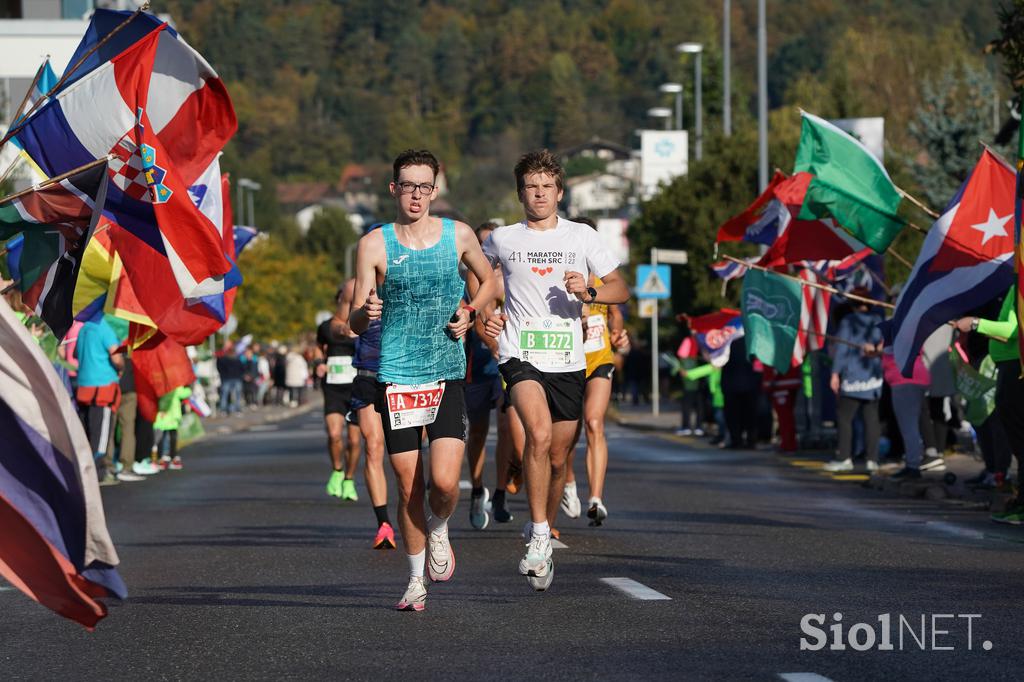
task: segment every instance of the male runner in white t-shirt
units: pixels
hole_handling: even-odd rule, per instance
[[[514,167],[518,193],[527,218],[519,223],[496,229],[482,247],[491,264],[501,266],[506,294],[504,313],[488,317],[486,333],[499,338],[499,367],[514,405],[527,432],[524,461],[531,519],[527,551],[518,568],[536,590],[546,590],[553,577],[549,519],[555,519],[566,477],[565,464],[583,408],[586,361],[583,348],[582,309],[584,303],[619,304],[630,296],[627,285],[617,270],[618,263],[602,244],[597,233],[588,226],[559,218],[556,211],[563,194],[563,170],[555,156],[546,150],[526,154]],[[586,286],[591,273],[602,279],[603,286],[596,288]]]

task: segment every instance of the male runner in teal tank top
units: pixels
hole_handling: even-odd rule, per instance
[[[361,238],[357,252],[354,300],[362,305],[351,313],[350,323],[355,333],[362,333],[373,320],[381,319],[382,329],[376,408],[382,418],[385,442],[397,479],[399,494],[399,523],[411,570],[407,590],[397,605],[398,610],[424,610],[426,594],[425,563],[434,582],[450,580],[456,563],[449,541],[447,523],[457,504],[459,479],[467,429],[463,384],[466,368],[462,339],[475,318],[475,309],[494,298],[494,276],[472,229],[464,223],[430,217],[430,203],[437,195],[438,161],[429,151],[406,150],[395,159],[390,191],[396,202],[397,220]],[[423,502],[425,487],[420,449],[424,428],[430,442],[430,519],[426,519]],[[464,286],[458,267],[461,260],[483,283],[469,305],[461,306]]]

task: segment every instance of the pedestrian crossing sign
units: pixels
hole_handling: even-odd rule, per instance
[[[636,272],[636,283],[635,294],[637,298],[666,299],[670,297],[671,289],[671,270],[669,265],[638,265]]]

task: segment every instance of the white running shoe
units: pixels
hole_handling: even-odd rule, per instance
[[[122,471],[116,474],[117,480],[124,482],[136,482],[140,481],[145,480],[145,476],[122,470]]]
[[[879,464],[874,461],[868,460],[866,463],[866,469],[868,473],[873,473],[877,472],[879,468]]]
[[[589,507],[587,515],[591,520],[590,526],[600,526],[607,517],[608,515],[607,509],[599,498],[591,498],[589,502]]]
[[[852,459],[848,459],[842,460],[835,460],[825,463],[822,470],[829,472],[845,472],[852,471],[854,467]]]
[[[153,475],[161,472],[161,468],[148,459],[141,461],[136,461],[132,466],[132,472],[137,475],[146,476]]]
[[[479,530],[483,530],[489,525],[490,517],[489,510],[490,506],[489,502],[490,498],[488,489],[485,487],[482,494],[471,498],[470,517],[470,521],[473,528]]]
[[[429,532],[427,537],[428,545],[428,573],[431,580],[435,582],[443,582],[451,579],[455,566],[455,558],[449,542],[447,527],[440,533]]]
[[[574,519],[579,517],[581,513],[581,503],[577,493],[576,482],[565,484],[561,501],[560,506],[563,512],[570,518]]]
[[[395,608],[401,611],[423,611],[425,608],[425,603],[427,591],[425,578],[421,577],[411,576],[406,591],[401,599],[397,604]]]
[[[549,535],[541,535],[531,534],[526,553],[520,562],[519,569],[521,575],[536,577],[542,577],[546,575],[550,566],[551,559],[553,552]]]

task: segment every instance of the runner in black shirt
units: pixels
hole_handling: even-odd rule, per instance
[[[328,448],[333,467],[333,471],[327,485],[327,494],[346,500],[356,501],[358,498],[353,478],[356,470],[360,451],[360,431],[358,425],[346,424],[345,414],[349,413],[353,381],[357,373],[352,365],[355,348],[355,337],[331,330],[333,318],[323,322],[317,329],[317,343],[325,362],[317,367],[317,374],[321,378],[324,395],[324,416],[328,439]],[[344,463],[342,459],[343,431],[347,431],[347,450]],[[340,299],[343,292],[343,287],[337,291],[336,302]]]

